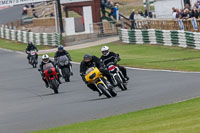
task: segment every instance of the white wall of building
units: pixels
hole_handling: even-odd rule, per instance
[[[85,6],[87,7],[83,7],[84,20],[85,32],[86,33],[93,33],[93,21],[92,14],[92,10],[91,6]]]
[[[75,22],[74,18],[66,18],[65,21],[65,27],[66,35],[76,35],[80,34],[93,33],[93,24],[92,11],[92,7],[90,6],[87,6],[83,7],[83,12],[84,24],[85,30],[84,32],[80,32],[76,33],[75,30]]]
[[[74,18],[65,18],[65,27],[66,35],[74,35],[75,33],[75,25]]]
[[[156,18],[172,18],[172,8],[174,7],[180,9],[184,8],[184,4],[183,0],[158,0],[154,3],[155,9]]]

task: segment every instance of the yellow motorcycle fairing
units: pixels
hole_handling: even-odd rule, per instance
[[[103,83],[102,82],[101,80],[98,80],[98,78],[102,78],[104,76],[102,74],[97,67],[92,67],[87,70],[85,75],[85,79],[88,83],[92,83],[98,85],[99,83]]]

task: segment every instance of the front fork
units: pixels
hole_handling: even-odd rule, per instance
[[[101,78],[98,79],[101,80],[96,83],[95,84],[96,88],[98,89],[101,94],[103,92],[98,88],[98,84],[103,84],[107,91],[109,89],[107,83],[106,84],[104,80],[106,79],[102,80]]]

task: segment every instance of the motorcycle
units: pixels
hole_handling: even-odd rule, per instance
[[[86,72],[85,77],[86,82],[93,84],[97,87],[98,91],[103,94],[108,98],[114,97],[118,94],[114,92],[112,88],[109,87],[109,84],[106,77],[104,77],[97,67],[93,67],[89,68]]]
[[[71,66],[69,66],[70,61],[69,60],[66,55],[62,56],[61,56],[56,59],[56,63],[58,66],[58,67],[61,71],[62,75],[66,82],[70,82],[70,76]]]
[[[56,70],[52,63],[48,63],[44,65],[43,68],[45,76],[45,80],[46,79],[48,83],[50,88],[53,89],[54,93],[57,94],[58,94],[59,84],[58,80],[58,76],[56,72]],[[39,68],[38,70],[41,72],[41,71]]]
[[[119,69],[117,65],[115,65],[117,64],[112,62],[108,64],[107,63],[107,67],[113,81],[122,91],[127,90],[126,82],[125,84],[124,81],[126,81],[124,76],[120,70]]]
[[[31,57],[30,55],[30,63],[33,67],[34,68],[38,67],[37,66],[38,61],[37,60],[36,56],[37,52],[35,50],[31,50],[30,53]]]

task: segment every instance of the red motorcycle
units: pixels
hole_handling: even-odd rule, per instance
[[[58,93],[59,84],[58,80],[58,76],[55,68],[52,63],[48,63],[44,65],[43,68],[45,76],[45,78],[47,81],[51,89],[53,89],[54,93],[58,94],[56,93]]]

